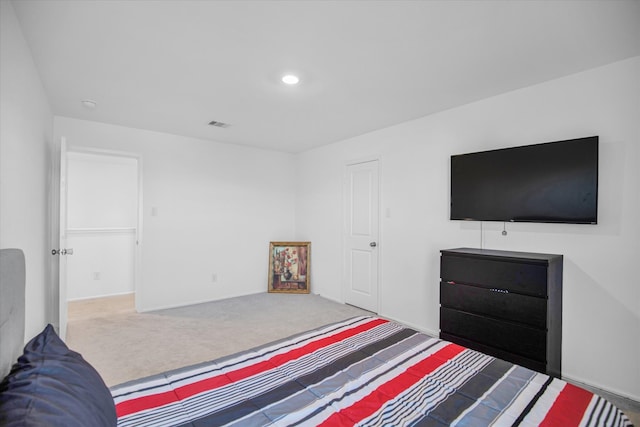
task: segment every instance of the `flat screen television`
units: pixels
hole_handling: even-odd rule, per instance
[[[451,179],[450,220],[459,220],[593,224],[597,223],[598,177],[598,136],[457,155],[451,155]]]

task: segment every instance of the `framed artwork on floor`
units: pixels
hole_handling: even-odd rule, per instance
[[[309,271],[310,251],[310,242],[270,242],[269,257],[269,269],[268,292],[291,293],[310,293]]]

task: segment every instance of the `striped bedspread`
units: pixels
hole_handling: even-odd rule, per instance
[[[472,426],[631,426],[628,418],[609,402],[587,391],[551,377],[415,331],[398,323],[374,317],[358,317],[324,327],[232,356],[124,384],[111,389],[116,405],[119,426],[341,426],[351,425],[374,426],[440,426],[449,425]]]

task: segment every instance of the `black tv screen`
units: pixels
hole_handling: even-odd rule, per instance
[[[539,222],[597,224],[598,172],[598,136],[458,155],[451,156],[451,179],[450,220],[500,221],[511,222]]]

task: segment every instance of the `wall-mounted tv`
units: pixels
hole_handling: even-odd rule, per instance
[[[598,174],[598,136],[458,155],[451,155],[451,183],[450,220],[498,221],[503,222],[533,222],[597,224]]]

